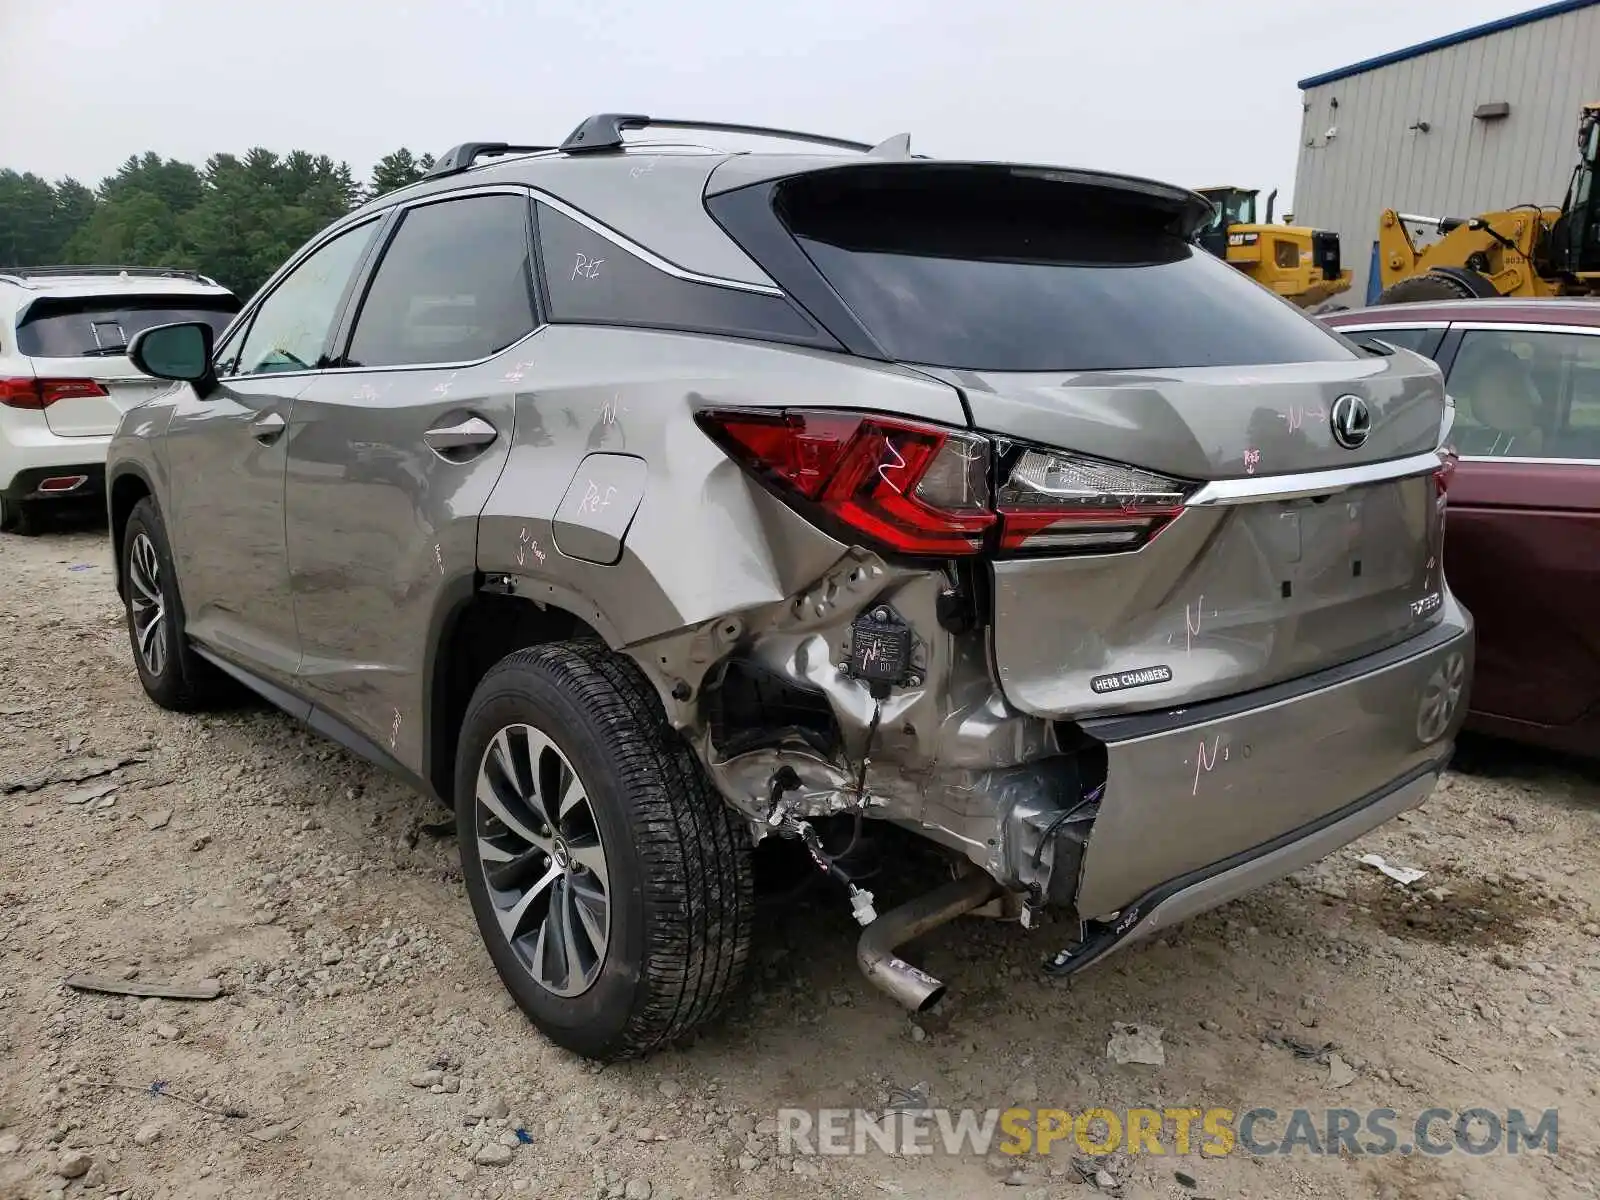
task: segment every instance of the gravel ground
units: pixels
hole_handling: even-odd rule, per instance
[[[0,542],[0,1196],[253,1197],[885,1197],[1400,1197],[1439,1200],[1596,1195],[1597,986],[1600,982],[1600,773],[1504,749],[1477,748],[1473,774],[1454,773],[1425,807],[1311,869],[1059,985],[1035,969],[1063,934],[971,919],[926,939],[914,956],[952,987],[940,1010],[915,1022],[867,988],[853,966],[854,928],[843,900],[822,890],[764,909],[752,981],[725,1019],[692,1042],[647,1061],[599,1070],[548,1045],[510,1008],[471,923],[453,841],[428,802],[272,711],[251,708],[202,719],[165,714],[143,699],[131,663],[103,532],[88,528]],[[774,1131],[778,1105],[881,1108],[917,1085],[935,1106],[1391,1108],[1406,1116],[1427,1108],[1560,1109],[1558,1154],[1225,1156],[1112,1154],[1093,1162],[1065,1142],[1050,1156],[781,1157]],[[77,971],[130,980],[220,981],[220,998],[186,1002],[74,992],[61,982]],[[1106,1049],[1116,1022],[1160,1029],[1165,1064],[1115,1063]],[[1407,889],[1355,861],[1363,851],[1429,872]]]

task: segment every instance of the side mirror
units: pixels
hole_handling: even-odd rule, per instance
[[[154,378],[187,382],[196,386],[197,390],[205,390],[213,379],[212,362],[214,334],[212,327],[204,322],[183,322],[153,327],[137,333],[128,346],[128,357],[138,370]]]

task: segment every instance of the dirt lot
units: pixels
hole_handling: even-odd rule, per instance
[[[0,544],[0,1196],[255,1197],[749,1196],[1151,1197],[1566,1197],[1600,1192],[1596,1016],[1600,991],[1600,776],[1545,759],[1479,748],[1475,774],[1454,774],[1426,807],[1315,868],[1057,986],[1036,971],[1063,934],[972,920],[930,937],[913,955],[952,985],[941,1010],[915,1024],[859,979],[847,906],[824,890],[765,909],[753,980],[728,1017],[693,1043],[643,1063],[598,1070],[546,1044],[509,1006],[481,948],[464,899],[454,844],[429,803],[269,710],[175,718],[145,701],[132,668],[103,533],[94,529]],[[1396,1109],[1402,1133],[1424,1108],[1559,1109],[1558,1154],[1175,1156],[1087,1158],[1067,1140],[1049,1156],[780,1157],[773,1130],[778,1105],[881,1108],[919,1083],[934,1106],[1167,1107]],[[220,999],[184,1002],[80,993],[61,985],[74,972],[141,980],[221,981]],[[1114,1021],[1160,1028],[1165,1065],[1117,1064],[1106,1055]],[[1354,859],[1371,851],[1429,873],[1405,889]],[[1282,1138],[1283,1119],[1255,1137]]]

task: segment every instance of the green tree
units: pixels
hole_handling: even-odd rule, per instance
[[[101,203],[85,226],[78,230],[67,244],[65,256],[68,262],[198,267],[199,263],[182,239],[179,216],[156,195],[142,191],[131,191],[115,200]]]
[[[198,204],[202,196],[203,182],[199,172],[192,165],[176,160],[164,160],[153,151],[140,156],[130,156],[115,173],[101,184],[99,193],[102,200],[113,202],[135,192],[153,195],[177,213],[185,212]]]
[[[54,185],[36,175],[0,169],[0,265],[32,266],[47,263],[93,262],[197,268],[244,296],[252,292],[301,245],[365,198],[348,164],[299,149],[283,156],[258,146],[239,155],[215,154],[201,168],[151,152],[131,156],[94,190],[69,177]],[[408,182],[421,174],[433,160],[403,153],[380,164],[381,178]]]
[[[426,154],[417,159],[408,148],[403,147],[381,158],[374,170],[368,189],[369,197],[374,198],[418,181],[434,164],[433,156]]]
[[[0,261],[0,265],[21,266],[38,265],[48,260],[55,245],[56,194],[47,180],[32,174],[22,174],[10,169],[0,171]]]

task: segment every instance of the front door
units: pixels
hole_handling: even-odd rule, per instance
[[[369,222],[323,243],[285,276],[218,354],[219,386],[202,399],[186,384],[164,439],[172,482],[170,521],[188,633],[226,657],[280,685],[292,679],[299,661],[299,644],[289,592],[283,505],[288,428],[296,400],[314,378],[349,284],[377,225]]]
[[[478,518],[508,456],[526,341],[537,325],[530,260],[529,196],[508,191],[422,204],[405,211],[377,266],[337,368],[318,378],[298,399],[288,437],[287,534],[291,588],[303,650],[299,685],[313,702],[409,767],[421,766],[423,672],[430,622],[442,592],[474,578]]]

